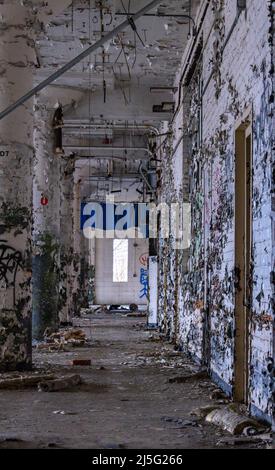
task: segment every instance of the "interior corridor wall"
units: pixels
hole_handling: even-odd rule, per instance
[[[227,0],[211,0],[196,42],[202,39],[202,48],[186,74],[182,90],[179,123],[172,125],[173,139],[166,142],[165,146],[159,197],[170,200],[181,194],[178,190],[182,185],[173,173],[176,155],[175,150],[181,133],[189,135],[192,143],[189,170],[189,196],[192,207],[192,240],[187,270],[180,273],[180,289],[177,289],[172,268],[166,260],[171,254],[171,242],[160,240],[159,303],[161,325],[164,318],[171,317],[174,324],[173,301],[177,299],[179,332],[176,343],[200,362],[207,365],[214,380],[230,395],[234,393],[235,377],[234,372],[236,327],[235,316],[235,297],[238,281],[235,260],[235,140],[236,125],[247,110],[251,110],[253,161],[252,218],[252,254],[250,283],[252,290],[249,331],[249,384],[248,403],[252,414],[270,421],[273,407],[270,367],[273,351],[274,294],[272,282],[272,226],[271,221],[272,151],[272,117],[274,98],[272,83],[274,68],[272,64],[272,25],[274,13],[271,0],[249,1],[245,11],[237,11],[237,1]],[[190,102],[183,102],[184,91],[188,84]],[[179,86],[179,78],[174,85]],[[187,196],[184,190],[181,197]]]

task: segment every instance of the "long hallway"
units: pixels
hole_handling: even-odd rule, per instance
[[[0,0],[0,448],[105,448],[188,449],[270,447],[275,425],[275,0]]]
[[[137,449],[171,449],[235,447],[237,441],[239,447],[266,447],[268,443],[243,437],[241,442],[214,426],[206,423],[204,419],[196,414],[199,409],[202,414],[205,407],[225,406],[226,400],[218,399],[217,387],[202,373],[201,378],[197,378],[198,368],[180,352],[175,351],[174,347],[161,339],[158,333],[147,330],[144,318],[127,317],[122,314],[99,313],[76,319],[76,323],[91,339],[91,343],[81,348],[71,347],[68,352],[34,352],[35,373],[50,373],[59,376],[80,374],[84,383],[68,390],[52,393],[39,393],[37,389],[0,391],[1,422],[0,448],[66,448]],[[91,359],[91,366],[70,366],[74,359]],[[187,382],[181,382],[185,376]]]

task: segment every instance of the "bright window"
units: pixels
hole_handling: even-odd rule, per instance
[[[128,240],[115,239],[113,242],[113,282],[118,283],[128,282]]]

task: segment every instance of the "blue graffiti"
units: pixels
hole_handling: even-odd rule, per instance
[[[148,273],[147,269],[141,268],[140,273],[140,284],[142,285],[142,289],[140,291],[140,296],[139,298],[141,299],[148,296],[149,285],[148,282]]]

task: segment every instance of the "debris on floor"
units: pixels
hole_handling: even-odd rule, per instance
[[[117,443],[125,443],[127,448],[202,448],[268,448],[271,444],[267,430],[259,429],[256,435],[252,426],[246,422],[241,435],[233,436],[219,426],[206,422],[205,417],[215,410],[226,408],[228,404],[217,404],[217,400],[223,401],[223,392],[207,377],[201,376],[202,368],[182,352],[176,351],[173,345],[160,341],[148,341],[149,333],[146,329],[146,320],[129,319],[124,316],[101,313],[94,316],[91,325],[89,317],[76,319],[79,329],[92,341],[82,348],[72,347],[67,351],[62,350],[54,352],[36,349],[33,353],[35,372],[0,373],[0,380],[15,379],[26,377],[45,378],[40,381],[39,389],[28,387],[7,392],[1,389],[1,429],[6,431],[4,437],[14,436],[23,442],[0,441],[0,448],[46,448],[50,447],[65,448],[103,448],[116,436]],[[169,383],[169,378],[188,377],[186,381]],[[90,366],[76,366],[84,361],[92,361]],[[71,431],[71,424],[80,431],[72,436]],[[48,429],[53,429],[55,434],[48,434]],[[241,414],[246,415],[245,409],[240,409]],[[139,323],[141,328],[132,328]],[[16,414],[16,420],[9,419]],[[68,327],[64,332],[73,329]],[[130,431],[125,435],[126,428]],[[96,424],[91,427],[91,421]]]
[[[10,378],[0,379],[0,389],[21,389],[35,387],[38,383],[42,381],[46,381],[55,379],[54,375],[45,374],[47,375],[36,375],[34,374],[29,376],[25,376],[25,375],[13,378]]]
[[[22,440],[15,436],[8,436],[0,435],[0,444],[3,443],[7,443],[11,442],[16,443],[23,442]]]
[[[196,420],[189,420],[184,418],[180,418],[166,417],[165,416],[161,418],[161,420],[167,423],[169,423],[177,425],[176,429],[181,429],[192,426],[198,426],[198,421]]]
[[[87,338],[85,333],[82,329],[72,328],[65,329],[60,329],[59,331],[52,333],[45,332],[44,338],[45,338],[44,342],[36,345],[36,349],[43,351],[49,352],[58,351],[65,351],[69,349],[67,348],[74,347],[81,347],[86,346],[90,344]]]
[[[155,351],[151,351],[147,353],[140,354],[128,355],[128,360],[120,364],[130,367],[145,367],[155,365],[161,368],[166,369],[184,369],[184,372],[191,374],[198,372],[198,367],[194,367],[194,364],[185,356],[181,352],[173,351],[166,345],[161,343],[160,348]]]
[[[148,340],[152,342],[164,342],[165,340],[165,335],[161,333],[157,332],[152,332],[154,333],[150,333],[148,337]]]
[[[143,322],[139,322],[137,323],[136,323],[132,325],[131,326],[132,329],[140,331],[146,331],[148,329],[147,324],[146,326]]]
[[[89,359],[75,359],[72,361],[72,365],[75,366],[90,366],[91,364],[91,360]]]
[[[173,377],[168,380],[169,383],[182,383],[204,379],[208,377],[207,373],[208,372],[204,369],[193,374],[187,375],[181,375]]]
[[[133,312],[126,314],[126,317],[131,318],[143,318],[147,317],[147,313],[143,312]]]
[[[271,445],[273,441],[271,434],[262,434],[264,435],[251,436],[249,437],[245,436],[229,437],[223,438],[218,441],[216,445],[217,447],[232,446],[241,446],[250,444],[259,445]]]
[[[210,399],[215,400],[229,400],[225,393],[221,390],[221,389],[217,388],[213,390],[210,395]]]
[[[104,310],[106,307],[107,306],[95,305],[91,305],[89,308],[81,309],[81,316],[84,315],[88,315],[97,313]]]
[[[62,410],[57,410],[53,412],[53,414],[58,415],[77,415],[77,413],[73,412],[69,412]]]
[[[217,406],[212,406],[206,405],[192,410],[190,413],[191,416],[195,416],[200,419],[205,419],[207,415],[208,415],[213,411],[217,409]]]
[[[83,383],[82,379],[80,375],[73,375],[71,376],[58,378],[58,379],[47,381],[41,381],[38,385],[38,391],[43,392],[52,392],[59,391],[71,388],[80,384]]]
[[[224,430],[228,432],[233,435],[242,435],[245,429],[249,428],[251,434],[258,434],[261,432],[265,431],[262,425],[258,422],[241,414],[234,410],[232,405],[224,407],[215,409],[210,412],[206,417],[206,422],[213,424],[220,427]]]

